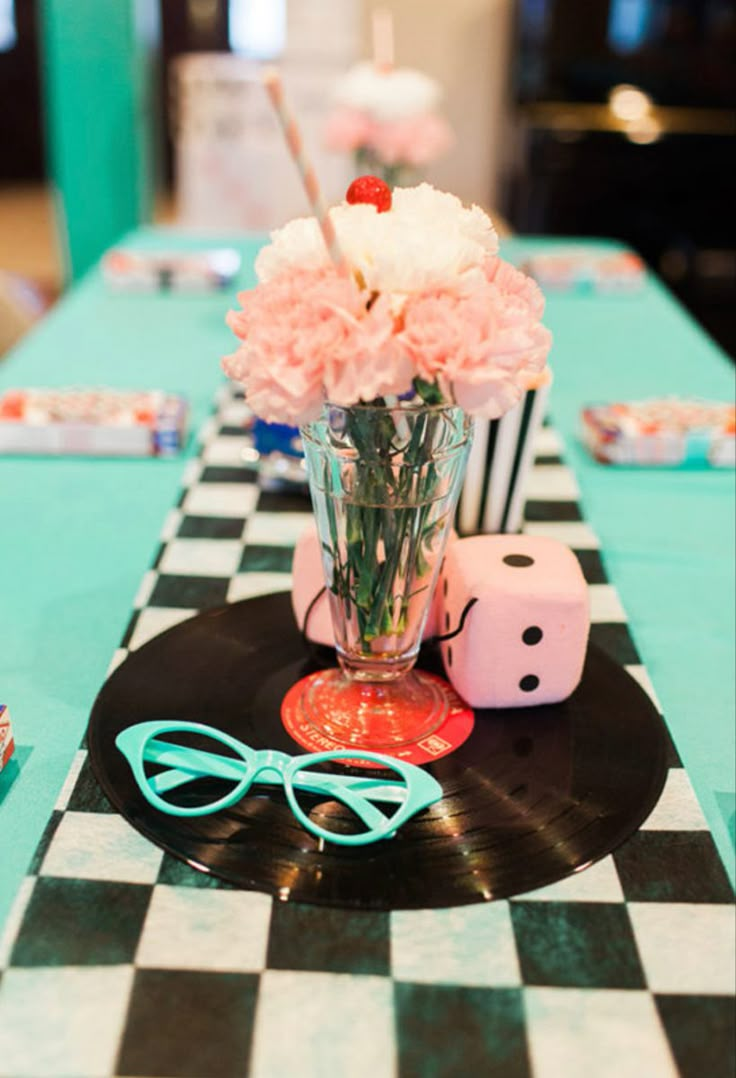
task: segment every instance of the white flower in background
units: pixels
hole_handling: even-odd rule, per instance
[[[392,210],[379,214],[373,205],[344,203],[329,210],[340,245],[351,268],[369,290],[397,294],[410,294],[434,288],[460,290],[477,279],[484,261],[498,251],[498,239],[490,219],[477,205],[467,209],[454,195],[438,191],[427,183],[414,188],[394,188]],[[256,260],[256,273],[262,282],[269,281],[290,268],[315,268],[329,264],[329,259],[316,218],[298,218],[272,234],[272,244],[261,251]]]
[[[407,68],[394,68],[388,71],[381,71],[373,62],[361,62],[354,65],[340,81],[335,89],[335,97],[338,103],[346,107],[364,112],[379,121],[396,120],[434,111],[441,100],[442,92],[440,85],[433,79],[419,71]]]

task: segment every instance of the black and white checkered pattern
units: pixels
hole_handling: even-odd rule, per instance
[[[384,912],[343,911],[274,901],[264,894],[242,891],[196,872],[153,846],[111,809],[97,786],[83,748],[76,757],[0,941],[0,1078],[102,1078],[109,1075],[209,1078],[333,1075],[373,1078],[499,1074],[507,1078],[657,1078],[731,1075],[733,1062],[734,897],[687,776],[673,747],[662,799],[641,830],[613,855],[569,879],[513,900],[450,909]],[[311,512],[306,496],[261,493],[247,453],[243,401],[227,389],[202,433],[201,454],[187,466],[181,498],[166,518],[153,567],[144,575],[125,636],[110,669],[151,637],[203,608],[290,587],[291,548]],[[581,516],[575,478],[559,458],[560,444],[552,427],[541,429],[528,488],[527,531],[560,539],[576,551],[590,588],[594,639],[653,694],[616,592],[607,579],[596,536]]]

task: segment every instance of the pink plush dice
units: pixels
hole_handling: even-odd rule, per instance
[[[292,568],[292,607],[299,630],[304,631],[309,607],[324,585],[320,543],[316,524],[310,523],[300,536],[295,547]],[[309,615],[306,627],[306,636],[312,642],[334,647],[334,637],[328,597],[325,590],[316,601]],[[441,600],[439,589],[435,589],[422,636],[426,638],[440,634]],[[453,528],[448,537],[448,545],[458,538]]]
[[[334,647],[334,636],[328,596],[326,590],[321,591],[325,586],[322,563],[320,543],[316,524],[312,523],[302,533],[295,546],[292,568],[292,606],[296,621],[300,631],[306,631],[307,638],[316,643]],[[309,613],[310,604],[314,602],[314,605]],[[304,625],[309,611],[308,622]]]
[[[581,678],[589,630],[588,590],[576,556],[565,546],[549,538],[512,535],[484,535],[459,540],[448,547],[439,587],[442,605],[441,633],[447,633],[458,627],[463,611],[471,598],[479,600],[468,613],[462,633],[441,645],[446,673],[454,688],[472,706],[478,708],[520,707],[559,702],[573,693]]]

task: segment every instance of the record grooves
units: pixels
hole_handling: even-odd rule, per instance
[[[591,645],[581,685],[569,700],[555,706],[476,712],[475,730],[455,752],[428,766],[446,793],[441,801],[405,825],[394,839],[359,848],[323,846],[296,823],[280,792],[260,787],[232,809],[217,815],[182,820],[155,812],[140,795],[126,763],[113,741],[127,725],[151,719],[176,718],[215,725],[255,747],[302,752],[285,730],[279,716],[279,703],[293,682],[334,659],[330,651],[309,652],[294,624],[288,594],[279,593],[240,602],[184,621],[131,654],[102,688],[89,719],[88,740],[92,766],[109,800],[141,833],[176,857],[238,886],[264,891],[286,900],[357,908],[386,909],[453,906],[523,893],[563,878],[612,851],[640,826],[658,799],[665,778],[667,736],[662,720],[642,688],[617,664]],[[422,654],[419,665],[441,674],[435,654]]]

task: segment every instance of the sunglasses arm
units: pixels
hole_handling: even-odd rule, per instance
[[[171,790],[195,777],[213,777],[237,782],[243,778],[244,762],[240,760],[152,739],[145,746],[145,761],[174,769],[154,776],[149,780],[157,792]],[[338,775],[314,775],[305,771],[296,771],[291,781],[295,787],[318,793],[331,792],[342,798],[344,790],[351,791],[370,801],[379,801],[401,805],[406,799],[406,785],[358,776]],[[279,785],[282,779],[265,771],[258,774],[255,782]]]

